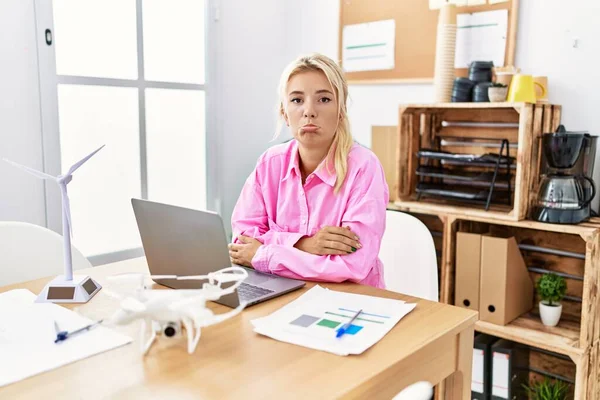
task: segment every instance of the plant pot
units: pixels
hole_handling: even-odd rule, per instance
[[[488,90],[488,95],[490,102],[502,102],[506,100],[508,91],[508,87],[489,87]]]
[[[539,304],[539,309],[542,322],[545,326],[553,327],[557,325],[560,319],[562,311],[562,305],[560,304],[549,306],[546,301],[541,301]]]

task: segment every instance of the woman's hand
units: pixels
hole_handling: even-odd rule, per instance
[[[238,240],[243,243],[239,244],[229,244],[229,253],[231,261],[234,264],[250,267],[253,267],[251,262],[256,253],[258,248],[263,244],[257,240],[253,238],[241,235],[238,238]]]
[[[345,255],[353,253],[362,247],[357,236],[347,227],[340,228],[340,227],[327,226],[323,228],[312,237],[304,237],[297,242],[294,247],[311,254],[320,255]]]

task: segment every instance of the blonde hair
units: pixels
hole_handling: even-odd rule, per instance
[[[280,99],[278,109],[278,128],[276,132],[275,137],[279,135],[283,122],[283,116],[285,111],[284,102],[287,96],[286,91],[287,85],[289,81],[294,75],[305,72],[314,71],[319,71],[323,72],[333,89],[338,105],[338,123],[332,144],[326,157],[326,164],[328,169],[331,161],[333,162],[336,174],[336,182],[334,188],[334,193],[338,193],[345,180],[348,167],[348,155],[353,144],[353,140],[350,129],[346,104],[348,96],[348,86],[342,70],[332,59],[320,54],[315,53],[299,57],[288,65],[284,70],[281,76],[278,90]]]

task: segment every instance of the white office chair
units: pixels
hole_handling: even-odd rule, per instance
[[[380,248],[379,256],[383,264],[386,289],[397,292],[437,302],[439,298],[437,261],[435,247],[430,231],[420,220],[406,213],[388,210],[386,214],[386,228]]]
[[[0,286],[46,277],[64,274],[63,249],[63,240],[62,236],[44,227],[24,222],[0,221]],[[76,249],[72,246],[72,264],[74,270],[92,267],[91,263]]]
[[[411,215],[396,211],[386,210],[386,229],[381,242],[379,256],[384,266],[384,273],[386,289],[405,294],[437,302],[439,297],[438,283],[437,262],[435,247],[430,231],[421,221]],[[428,382],[418,382],[409,386],[395,396],[392,400],[430,400],[433,395],[433,386]]]
[[[430,400],[433,396],[433,387],[430,383],[425,381],[421,381],[413,384],[409,386],[403,390],[392,399],[394,400]]]

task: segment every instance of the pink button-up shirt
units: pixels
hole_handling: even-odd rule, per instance
[[[256,270],[298,279],[335,282],[350,281],[384,288],[382,264],[378,257],[381,241],[385,228],[386,207],[389,199],[389,193],[381,163],[372,151],[357,144],[353,144],[348,159],[348,169],[345,181],[338,194],[334,194],[336,176],[332,165],[328,170],[323,162],[308,178],[303,186],[299,167],[298,144],[296,140],[269,148],[259,159],[255,169],[246,181],[232,215],[232,225],[235,242],[239,235],[251,236],[262,243],[251,262]],[[352,254],[319,256],[302,251],[293,246],[304,236],[312,236],[325,226],[348,226],[359,238],[362,247]]]

